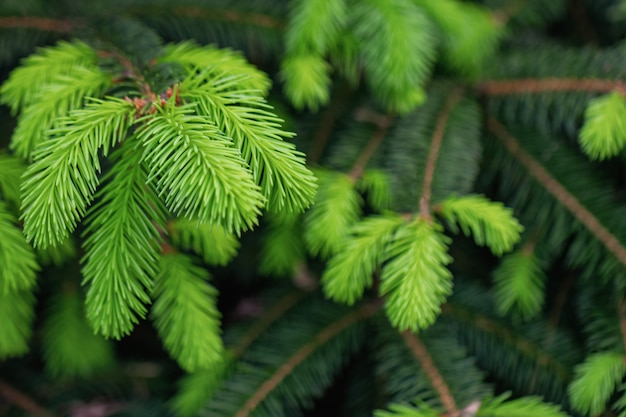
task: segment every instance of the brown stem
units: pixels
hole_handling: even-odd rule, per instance
[[[41,406],[34,400],[23,393],[14,388],[4,381],[0,380],[0,397],[4,398],[9,403],[14,405],[29,414],[35,417],[55,417],[52,413]]]
[[[247,417],[293,370],[319,348],[329,340],[348,327],[361,320],[371,316],[380,308],[381,304],[377,301],[374,303],[369,303],[357,310],[345,316],[341,319],[327,327],[315,336],[312,341],[303,346],[285,361],[257,390],[235,414],[235,417]]]
[[[555,357],[552,356],[532,341],[525,339],[508,327],[486,316],[475,314],[468,311],[462,307],[447,303],[442,306],[442,313],[455,319],[469,324],[503,342],[512,346],[525,356],[532,359],[538,365],[553,370],[556,376],[563,382],[568,382],[570,379],[570,370]]]
[[[324,114],[312,139],[311,147],[307,155],[308,164],[313,164],[317,163],[322,154],[331,135],[333,126],[340,113],[341,108],[344,106],[349,96],[350,90],[349,86],[346,84],[341,88],[340,88],[333,98],[331,106],[326,109]]]
[[[526,79],[500,80],[487,80],[478,83],[475,87],[478,92],[490,96],[494,96],[520,94],[532,94],[562,92],[579,91],[599,93],[605,93],[616,91],[623,95],[626,95],[626,83],[619,80],[587,78],[545,78],[541,79],[531,78]]]
[[[505,147],[513,157],[517,159],[542,186],[600,241],[610,253],[612,253],[622,264],[626,265],[626,249],[622,244],[609,230],[605,228],[595,216],[573,195],[560,183],[530,154],[525,151],[520,145],[518,139],[511,135],[502,124],[492,117],[487,117],[487,128]]]
[[[306,294],[304,291],[297,291],[289,294],[282,298],[261,316],[257,322],[247,331],[231,350],[234,358],[239,358],[253,342],[274,322],[302,300]]]
[[[402,336],[415,357],[420,362],[421,367],[428,377],[433,387],[437,393],[443,405],[447,412],[446,416],[459,416],[460,413],[448,386],[429,353],[421,341],[418,336],[408,331],[404,331]]]
[[[437,118],[427,159],[422,188],[422,194],[419,201],[420,209],[420,215],[426,219],[431,219],[431,212],[430,208],[432,193],[432,185],[434,177],[434,173],[446,130],[448,120],[452,111],[462,97],[462,89],[456,89],[450,94]]]
[[[0,28],[9,28],[36,29],[44,31],[59,32],[65,33],[70,32],[78,25],[77,22],[67,19],[60,20],[40,17],[18,17],[13,16],[9,17],[4,17],[0,18]]]
[[[354,181],[358,180],[361,176],[367,164],[373,155],[375,151],[380,145],[386,136],[393,122],[393,116],[380,115],[365,109],[361,109],[355,116],[358,120],[371,122],[377,125],[378,127],[371,137],[367,144],[358,157],[356,162],[353,166],[348,176]]]

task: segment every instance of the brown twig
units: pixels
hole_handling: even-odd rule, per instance
[[[247,417],[292,371],[320,347],[343,330],[355,323],[371,316],[379,309],[381,305],[378,299],[376,302],[366,304],[359,309],[345,316],[341,319],[327,327],[315,336],[313,340],[302,347],[291,356],[267,379],[235,414],[235,417]]]
[[[605,93],[616,91],[626,96],[626,83],[620,80],[585,78],[546,78],[542,79],[531,78],[527,79],[499,80],[488,80],[478,83],[475,87],[478,93],[490,96],[494,96],[520,94],[530,94],[581,91],[599,93]]]
[[[313,164],[317,163],[322,154],[331,135],[334,124],[340,113],[341,108],[344,106],[349,96],[351,90],[348,84],[346,84],[338,90],[331,100],[332,104],[325,110],[324,114],[312,139],[311,146],[307,155],[307,161],[309,164]]]
[[[463,94],[461,89],[456,89],[450,94],[437,118],[427,159],[423,178],[422,193],[419,203],[420,209],[420,215],[425,219],[431,219],[431,214],[430,208],[432,193],[432,185],[437,162],[444,137],[448,120],[452,111],[461,99]]]
[[[457,407],[456,402],[448,386],[429,353],[421,341],[418,336],[408,331],[402,333],[403,339],[415,357],[420,363],[422,369],[428,377],[433,387],[437,393],[443,405],[447,412],[446,416],[453,417],[458,417],[460,413]]]
[[[621,333],[622,335],[623,345],[626,350],[626,307],[624,298],[623,297],[619,299],[618,306],[618,313]]]
[[[542,186],[600,241],[610,253],[612,253],[622,264],[626,265],[626,249],[618,239],[607,229],[600,222],[586,207],[559,182],[530,154],[525,151],[520,145],[518,139],[511,135],[502,124],[492,117],[487,117],[487,128],[504,146],[513,157],[517,159]]]
[[[360,121],[365,121],[373,123],[377,125],[377,129],[370,138],[367,144],[359,155],[348,176],[354,181],[358,180],[361,176],[367,164],[386,136],[393,122],[393,116],[379,114],[366,109],[361,109],[355,114],[355,118]]]
[[[30,397],[14,388],[4,381],[0,380],[0,397],[4,398],[9,403],[14,405],[29,414],[35,417],[54,417],[54,414],[47,410]]]

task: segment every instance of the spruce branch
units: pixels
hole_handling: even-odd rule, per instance
[[[387,135],[388,132],[393,123],[393,116],[386,116],[374,114],[367,110],[361,110],[355,114],[355,118],[359,121],[370,121],[377,125],[377,128],[359,155],[348,175],[355,182],[362,176],[367,164]]]
[[[626,83],[620,80],[608,79],[586,78],[565,78],[537,78],[502,80],[486,80],[478,82],[475,87],[479,94],[483,94],[489,96],[502,96],[520,94],[538,94],[562,92],[574,92],[607,93],[616,92],[622,95],[626,95]]]
[[[176,106],[174,94],[164,106],[155,105],[156,113],[147,115],[138,122],[144,124],[136,135],[143,144],[143,161],[149,168],[148,182],[154,184],[169,210],[188,219],[219,224],[227,231],[237,233],[251,228],[256,224],[264,199],[253,181],[253,177],[237,149],[232,147],[232,141],[205,118],[195,114],[196,104]]]
[[[295,150],[295,145],[284,140],[293,135],[281,129],[282,120],[272,113],[272,109],[257,91],[237,91],[236,87],[244,77],[236,76],[219,78],[206,83],[202,78],[189,77],[180,84],[180,93],[182,97],[196,103],[199,114],[208,117],[225,136],[232,139],[241,156],[250,167],[255,183],[259,185],[266,200],[266,206],[269,211],[277,212],[282,210],[300,212],[309,207],[315,194],[316,188],[315,176],[306,168],[303,154]]]
[[[15,292],[33,290],[37,277],[37,273],[40,269],[34,252],[32,248],[27,242],[17,224],[17,219],[9,210],[6,204],[0,199],[0,238],[0,296],[9,296]]]
[[[456,402],[447,384],[442,376],[425,346],[417,335],[405,330],[402,334],[403,339],[421,365],[421,367],[428,376],[442,403],[449,416],[458,416],[460,412],[457,407]]]
[[[503,342],[507,345],[512,346],[515,350],[541,368],[551,370],[561,383],[568,383],[571,378],[571,372],[568,366],[559,358],[552,355],[544,348],[523,335],[514,331],[508,326],[489,317],[489,316],[474,312],[462,306],[449,302],[442,307],[442,313],[446,316],[450,317],[462,323],[466,326],[474,327],[478,330],[492,336],[496,339]]]
[[[391,241],[396,230],[404,223],[404,219],[400,216],[389,214],[388,215],[369,217],[351,227],[348,241],[345,247],[332,258],[324,271],[321,281],[325,293],[328,298],[351,305],[361,298],[365,290],[373,285],[373,276],[376,270],[382,263],[385,258],[386,247]]]
[[[160,257],[159,270],[152,295],[155,299],[151,314],[153,320],[165,347],[184,369],[190,372],[209,368],[222,361],[223,351],[223,344],[221,339],[220,322],[221,315],[217,309],[217,290],[205,282],[210,277],[207,271],[193,264],[191,258],[183,254],[167,253]]]
[[[55,414],[45,408],[32,398],[18,390],[4,381],[0,379],[0,396],[5,399],[8,403],[13,404],[22,410],[28,413],[34,417],[55,417]]]
[[[86,302],[88,318],[96,332],[110,338],[118,339],[129,333],[140,318],[145,317],[155,274],[162,240],[159,232],[165,228],[165,209],[157,197],[154,187],[146,183],[148,176],[147,171],[141,162],[142,154],[135,149],[139,142],[135,136],[131,136],[111,155],[115,165],[105,176],[106,185],[98,192],[99,203],[91,207],[87,219],[84,264],[82,271],[85,284],[89,285]]]
[[[431,219],[431,199],[434,174],[441,147],[447,126],[448,119],[452,111],[462,98],[463,94],[462,90],[456,89],[449,95],[436,120],[425,168],[423,179],[422,192],[419,203],[420,215],[426,219]]]
[[[597,238],[600,243],[622,264],[626,266],[626,248],[600,221],[595,215],[591,212],[553,176],[529,153],[520,145],[520,141],[508,132],[502,124],[493,117],[488,117],[487,122],[487,128],[504,146],[511,155],[520,162],[539,183]]]
[[[380,295],[385,297],[385,309],[392,325],[400,330],[410,330],[415,331],[426,328],[434,322],[441,311],[441,306],[452,290],[452,275],[446,267],[452,260],[448,253],[449,238],[442,234],[442,226],[421,217],[418,218],[398,229],[390,243],[385,250],[385,262],[381,278]],[[417,304],[414,300],[421,300]]]
[[[22,187],[22,217],[24,221],[24,233],[36,248],[52,246],[66,238],[75,228],[78,222],[85,214],[87,207],[93,200],[93,196],[99,182],[98,175],[100,171],[99,151],[106,156],[112,147],[124,138],[132,122],[133,106],[122,100],[109,98],[103,101],[94,99],[83,109],[73,110],[68,116],[58,119],[55,127],[48,132],[47,139],[38,146],[33,155],[34,161],[25,172]]]
[[[350,312],[316,334],[310,342],[304,345],[298,350],[284,361],[284,362],[247,400],[234,414],[235,417],[248,417],[266,397],[299,365],[319,348],[340,333],[357,322],[368,318],[377,312],[380,307],[379,303],[376,301],[365,304],[358,309]]]

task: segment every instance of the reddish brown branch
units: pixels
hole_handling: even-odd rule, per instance
[[[626,83],[620,80],[583,78],[548,78],[540,79],[531,78],[527,79],[499,80],[489,80],[480,82],[476,85],[476,89],[479,93],[491,96],[522,94],[530,94],[581,91],[599,93],[605,93],[616,91],[626,96]]]
[[[268,310],[263,315],[243,336],[237,344],[231,350],[234,358],[238,358],[269,326],[304,298],[307,293],[300,291],[291,293],[281,299]]]
[[[302,347],[290,357],[264,382],[235,415],[235,417],[247,417],[293,370],[313,353],[321,346],[345,329],[358,321],[372,316],[380,307],[380,302],[367,304],[336,322],[327,327],[315,336],[313,340]]]
[[[605,228],[595,216],[584,206],[531,155],[524,150],[520,145],[518,140],[509,133],[502,124],[492,117],[488,117],[487,122],[487,126],[489,130],[505,147],[513,157],[517,159],[542,186],[600,241],[606,248],[611,253],[623,264],[626,265],[626,249],[622,244],[609,230]]]
[[[0,379],[0,397],[4,398],[9,403],[14,405],[29,414],[35,417],[53,417],[53,414],[41,406],[34,400],[11,386]]]
[[[462,90],[456,89],[450,94],[437,118],[427,159],[422,188],[422,194],[420,198],[420,215],[427,220],[431,218],[430,208],[432,193],[432,185],[436,166],[446,130],[448,120],[452,111],[462,97]]]
[[[446,416],[454,417],[460,414],[455,401],[446,382],[433,361],[432,358],[418,336],[408,331],[404,331],[402,336],[415,357],[419,361],[422,368],[428,377],[433,387],[437,393],[443,405],[447,412]]]
[[[393,116],[381,115],[365,109],[361,109],[355,116],[357,120],[370,122],[376,124],[378,127],[359,156],[358,157],[349,174],[348,174],[351,179],[355,181],[360,178],[367,164],[373,155],[375,151],[380,145],[386,136],[393,122]]]
[[[0,28],[6,28],[35,29],[44,31],[59,32],[65,33],[73,31],[78,24],[74,21],[68,20],[66,19],[60,20],[38,17],[17,17],[13,16],[11,17],[4,17],[0,18]]]
[[[569,381],[571,375],[569,368],[562,364],[557,358],[552,356],[531,341],[523,338],[506,326],[486,316],[479,315],[466,311],[464,308],[447,303],[442,306],[442,313],[469,324],[482,331],[514,347],[523,355],[534,360],[536,364],[543,367],[552,369],[557,377],[564,382]]]

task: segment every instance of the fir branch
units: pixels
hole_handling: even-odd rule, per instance
[[[308,343],[304,345],[284,362],[248,399],[234,414],[235,417],[248,417],[255,409],[293,370],[296,367],[327,342],[341,332],[355,323],[371,316],[377,312],[380,307],[380,303],[376,301],[364,305],[358,309],[344,316],[321,331]]]
[[[382,216],[369,217],[353,226],[350,231],[350,236],[345,247],[332,258],[325,269],[321,280],[326,296],[338,302],[342,302],[351,305],[362,298],[364,291],[373,285],[373,275],[376,269],[382,264],[385,257],[385,248],[393,238],[394,233],[405,222],[402,217],[389,214]]]
[[[604,247],[624,265],[626,265],[626,248],[599,220],[595,215],[591,212],[535,159],[532,155],[525,151],[520,144],[519,140],[509,133],[504,126],[493,117],[487,117],[487,128],[505,147],[509,153],[521,163],[537,181],[600,241]]]
[[[582,92],[601,93],[617,92],[626,96],[626,83],[620,80],[591,78],[528,78],[526,79],[498,80],[487,80],[476,83],[475,88],[479,94],[483,94],[489,96],[497,96],[521,94],[539,94],[561,92],[574,92],[578,91]]]
[[[449,416],[455,416],[460,415],[454,398],[450,390],[443,377],[437,368],[426,348],[417,335],[405,330],[402,334],[403,339],[421,365],[421,367],[428,376],[441,401]]]
[[[94,193],[99,182],[98,175],[100,171],[99,151],[107,156],[111,148],[124,138],[132,122],[133,106],[122,100],[109,98],[103,101],[94,99],[83,109],[74,110],[66,117],[59,119],[55,128],[50,130],[47,135],[47,140],[37,147],[33,155],[34,163],[30,165],[24,175],[22,186],[22,208],[25,236],[38,248],[55,245],[68,236],[75,228],[78,222],[85,214],[87,207],[93,200]]]
[[[310,252],[314,255],[327,258],[342,250],[347,241],[350,228],[357,222],[361,214],[363,203],[362,198],[357,191],[353,180],[347,175],[339,172],[319,170],[315,172],[319,178],[320,184],[319,190],[315,198],[315,203],[311,209],[306,215],[304,223],[305,227],[304,238]]]
[[[111,156],[115,164],[105,177],[106,185],[98,192],[99,202],[91,207],[87,221],[84,264],[82,271],[85,283],[89,285],[86,302],[88,317],[95,331],[107,337],[119,338],[129,333],[138,321],[137,316],[144,318],[147,311],[145,304],[149,304],[153,278],[156,273],[161,240],[159,231],[165,229],[165,211],[152,185],[146,185],[147,175],[146,169],[141,162],[141,153],[136,150],[138,139],[133,135]]]
[[[625,297],[621,297],[618,302],[618,311],[617,311],[619,319],[620,328],[622,339],[624,349],[626,349],[626,302],[624,298]],[[626,362],[626,357],[625,360]]]
[[[42,344],[46,370],[54,376],[69,377],[88,377],[98,371],[109,369],[114,366],[114,354],[111,342],[94,333],[85,317],[83,299],[78,291],[70,285],[66,285],[49,303],[42,330],[43,343]]]
[[[463,91],[460,89],[455,89],[448,97],[440,112],[437,117],[435,127],[432,136],[432,140],[427,159],[423,178],[422,193],[419,203],[420,210],[420,214],[424,219],[431,219],[431,205],[432,185],[437,161],[446,130],[448,118],[455,107],[463,97]]]
[[[452,292],[452,275],[446,267],[452,260],[448,253],[449,238],[443,235],[441,225],[419,217],[413,221],[399,228],[390,243],[385,249],[385,264],[382,271],[381,284],[379,290],[381,296],[385,296],[385,309],[392,325],[401,330],[410,329],[414,331],[426,328],[435,321],[441,310],[441,305]],[[414,300],[421,300],[417,304]]]
[[[250,326],[249,330],[242,335],[229,349],[235,359],[239,358],[247,350],[249,346],[261,336],[272,324],[304,299],[307,293],[303,291],[294,291],[286,295],[274,303],[270,309],[267,309],[259,319],[255,321],[254,325]]]
[[[236,86],[245,78],[241,76],[226,76],[208,82],[200,77],[190,77],[181,83],[180,92],[182,97],[197,103],[197,110],[201,115],[209,117],[220,131],[227,137],[232,139],[241,156],[250,167],[255,183],[259,185],[266,200],[267,210],[275,212],[285,210],[299,213],[310,206],[316,191],[316,180],[311,171],[306,168],[303,153],[296,151],[294,144],[284,141],[293,135],[281,129],[282,120],[271,112],[272,108],[257,91],[237,91]]]
[[[182,368],[189,372],[210,368],[221,363],[223,359],[223,346],[221,338],[220,321],[221,315],[217,308],[217,290],[206,282],[211,277],[207,271],[193,264],[191,258],[186,255],[174,253],[165,254],[159,260],[159,272],[156,278],[152,296],[155,300],[151,313],[156,327],[165,347],[172,357],[176,359]]]
[[[569,368],[561,362],[559,358],[553,356],[532,341],[523,337],[508,326],[498,322],[485,315],[473,313],[462,307],[452,303],[448,303],[442,306],[442,313],[459,321],[475,327],[479,330],[491,335],[495,338],[515,347],[515,349],[541,367],[550,369],[554,371],[559,380],[565,383],[570,381],[571,373]]]
[[[214,222],[221,225],[227,231],[237,233],[251,228],[256,224],[264,199],[254,182],[253,177],[237,149],[233,148],[232,141],[204,117],[194,114],[196,105],[175,106],[175,93],[164,106],[156,104],[154,115],[148,114],[141,120],[144,124],[137,134],[144,147],[143,162],[149,166],[149,182],[153,182],[166,205],[171,211],[188,219],[203,222]]]
[[[35,254],[32,248],[27,242],[17,224],[17,219],[8,209],[7,205],[0,199],[0,296],[9,296],[14,292],[26,290],[31,290],[35,285],[37,277],[37,273],[40,269],[36,259]]]
[[[16,406],[27,413],[28,413],[34,417],[56,417],[53,413],[42,406],[33,399],[10,385],[6,382],[0,379],[0,397],[3,397],[7,402]]]
[[[362,176],[366,166],[369,161],[374,154],[377,148],[381,145],[393,123],[393,116],[383,116],[376,114],[372,115],[368,110],[361,110],[355,114],[355,118],[360,121],[366,120],[370,120],[377,125],[377,128],[361,152],[349,173],[348,176],[355,182]]]

